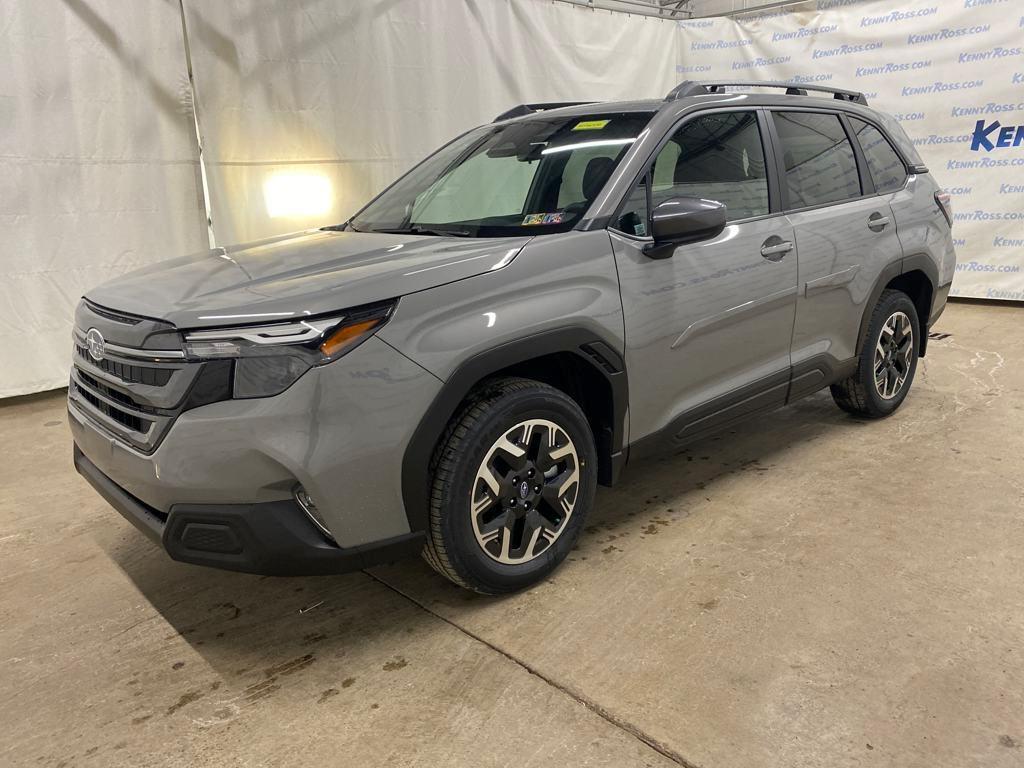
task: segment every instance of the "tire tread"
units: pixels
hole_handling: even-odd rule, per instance
[[[868,331],[858,358],[857,370],[849,377],[831,385],[830,390],[836,405],[844,411],[857,416],[869,418],[877,418],[887,415],[893,411],[882,412],[874,406],[868,388],[873,380],[874,349],[871,342],[874,338],[874,329],[884,320],[894,301],[902,299],[911,300],[903,291],[888,288],[883,290],[873,310],[868,326]],[[911,382],[907,382],[904,397],[909,390]],[[915,345],[920,345],[920,338],[915,338]],[[919,329],[915,326],[914,332],[919,335]],[[916,320],[916,312],[912,318]]]
[[[429,523],[423,557],[434,570],[457,585],[467,589],[485,594],[498,594],[498,590],[490,589],[484,583],[468,582],[456,566],[443,538],[441,526],[445,491],[461,461],[465,460],[466,452],[464,446],[473,428],[484,421],[495,406],[511,395],[525,391],[530,391],[558,398],[568,398],[560,390],[537,381],[518,377],[502,377],[486,381],[470,393],[460,410],[453,417],[441,437],[430,464],[432,479],[429,504]]]

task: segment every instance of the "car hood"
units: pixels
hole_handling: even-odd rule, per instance
[[[384,299],[393,298],[498,269],[508,265],[530,238],[461,238],[313,230],[241,245],[221,248],[163,262],[127,274],[87,292],[86,298],[98,306],[171,322],[179,328],[248,323],[327,313]]]

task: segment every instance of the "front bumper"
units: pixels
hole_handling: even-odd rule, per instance
[[[92,482],[119,511],[136,510],[128,517],[152,534],[155,525],[161,542],[177,558],[199,563],[196,553],[178,557],[175,522],[186,514],[231,516],[235,537],[252,544],[252,552],[282,550],[274,542],[272,521],[252,522],[276,516],[292,517],[296,510],[320,549],[303,548],[309,558],[336,561],[340,552],[355,552],[400,540],[412,532],[402,498],[402,461],[412,433],[440,386],[439,380],[377,338],[369,339],[342,359],[310,370],[279,396],[246,400],[224,400],[181,412],[154,451],[146,454],[110,433],[75,402],[68,400],[69,423],[77,451],[95,473],[110,482]],[[313,499],[337,545],[325,539],[297,507],[292,494],[299,484]],[[294,526],[284,521],[280,534],[290,541],[280,555],[286,559],[297,545]],[[269,572],[266,562],[249,562],[255,555],[246,550],[242,569]],[[223,551],[209,564],[232,568]],[[312,565],[312,572],[326,572],[327,565]]]
[[[285,500],[250,504],[176,504],[165,514],[142,503],[101,472],[75,445],[74,467],[117,511],[153,541],[161,545],[173,559],[183,562],[249,573],[283,576],[316,575],[348,572],[415,554],[422,549],[425,535],[421,532],[409,533],[366,545],[343,548],[328,543],[294,501]]]

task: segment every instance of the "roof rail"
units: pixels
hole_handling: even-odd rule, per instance
[[[664,101],[669,102],[684,98],[691,96],[701,95],[705,95],[709,93],[702,83],[691,80],[684,80],[675,87],[665,96]]]
[[[497,122],[527,115],[542,111],[566,107],[596,103],[591,101],[575,101],[573,102],[555,102],[524,104],[518,105],[498,115],[492,122]]]
[[[834,99],[867,105],[867,100],[863,93],[849,90],[797,83],[778,81],[709,81],[701,83],[708,93],[724,93],[725,87],[761,87],[785,89],[788,95],[808,95],[808,91],[831,93]]]

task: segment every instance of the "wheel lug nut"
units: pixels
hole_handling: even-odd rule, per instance
[[[536,486],[534,486],[534,491],[535,493],[539,493],[541,489],[542,488],[538,485]]]

